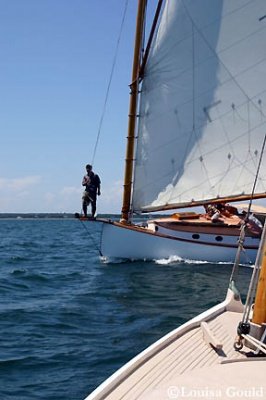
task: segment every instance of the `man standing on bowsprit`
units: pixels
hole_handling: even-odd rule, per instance
[[[93,220],[95,217],[96,209],[97,195],[100,196],[101,192],[100,193],[100,188],[101,182],[99,176],[92,171],[92,166],[88,164],[86,167],[87,174],[83,177],[82,184],[82,186],[85,186],[85,190],[83,194],[82,201],[83,199],[82,205],[84,216],[87,217],[87,208],[91,203],[91,213]]]

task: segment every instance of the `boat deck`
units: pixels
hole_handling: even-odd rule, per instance
[[[95,399],[122,400],[157,400],[182,398],[182,392],[184,397],[190,398],[188,394],[191,390],[197,391],[201,390],[218,391],[216,395],[223,399],[229,398],[232,393],[228,393],[229,387],[246,388],[246,390],[256,388],[264,391],[264,399],[266,394],[266,362],[260,362],[266,358],[248,358],[250,350],[244,347],[241,352],[235,351],[233,345],[237,326],[241,319],[241,313],[226,311],[208,322],[208,328],[219,344],[215,350],[204,338],[202,326],[196,327],[172,341],[137,368],[132,370],[130,375],[126,374],[126,379],[122,379],[117,386],[103,397],[94,397]],[[212,397],[207,393],[203,398]],[[265,382],[263,388],[261,389],[261,382]],[[252,361],[254,369],[249,367]],[[219,374],[214,374],[217,369]],[[194,398],[200,397],[195,394]],[[251,396],[248,398],[257,398]]]
[[[186,223],[198,225],[198,224],[211,225],[221,225],[236,226],[240,226],[243,220],[240,216],[234,215],[229,216],[231,217],[221,216],[218,221],[214,222],[213,223],[211,219],[207,214],[185,213],[181,213],[179,214],[172,214],[174,215],[168,217],[156,218],[155,222],[159,222],[163,223],[164,222],[182,224],[182,223]]]
[[[193,232],[196,228],[198,232],[203,233],[226,234],[230,235],[239,236],[241,227],[243,223],[243,217],[236,215],[227,216],[221,215],[217,221],[212,221],[207,214],[185,213],[180,213],[167,217],[159,218],[154,220],[150,220],[148,223],[149,226],[155,225],[174,230],[180,230],[189,231]],[[247,228],[246,232],[247,236],[254,236],[256,237],[261,235],[261,227],[257,225],[254,221],[250,220],[247,225]]]

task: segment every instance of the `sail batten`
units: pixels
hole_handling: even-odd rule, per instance
[[[244,194],[246,200],[251,192],[258,165],[261,148],[266,130],[266,20],[260,20],[264,4],[263,0],[246,1],[242,0],[204,0],[200,2],[189,0],[166,0],[157,30],[152,42],[141,88],[137,144],[132,205],[133,211],[142,212],[175,208],[200,204],[217,199],[237,199]],[[263,158],[260,176],[255,193],[264,195],[266,191],[266,164]]]

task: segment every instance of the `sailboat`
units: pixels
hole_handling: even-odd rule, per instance
[[[265,218],[265,212],[254,213],[256,218],[248,221],[245,212],[228,204],[253,199],[266,198],[266,160],[261,155],[266,129],[266,15],[265,2],[261,0],[197,0],[159,0],[145,50],[143,49],[147,0],[139,0],[138,6],[130,101],[122,212],[120,221],[102,220],[101,253],[105,256],[132,259],[155,259],[175,256],[183,259],[204,260],[212,262],[233,262],[242,225],[246,223],[245,251],[242,256],[242,263],[254,263]],[[160,212],[161,217],[154,217],[136,223],[139,217]],[[256,176],[256,187],[252,187]],[[260,175],[256,175],[260,165]]]
[[[241,301],[240,295],[236,287],[238,264],[236,263],[232,273],[226,298],[223,302],[204,312],[171,332],[138,355],[110,377],[85,399],[88,400],[147,400],[178,399],[183,398],[192,399],[196,398],[209,399],[230,399],[235,398],[266,399],[266,300],[266,226],[265,224],[260,247],[251,279],[245,305]]]

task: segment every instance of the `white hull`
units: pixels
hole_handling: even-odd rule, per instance
[[[112,258],[139,259],[160,259],[169,258],[172,256],[184,259],[212,262],[234,262],[236,254],[238,242],[238,236],[232,235],[225,235],[202,233],[195,238],[195,232],[190,232],[173,230],[161,228],[159,231],[152,231],[152,229],[127,226],[117,223],[105,223],[103,225],[101,244],[101,251],[104,256]],[[245,241],[245,251],[241,257],[241,263],[254,263],[259,243],[259,238],[247,237]]]

